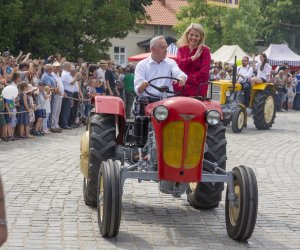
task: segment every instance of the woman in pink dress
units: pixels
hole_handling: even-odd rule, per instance
[[[205,97],[207,93],[211,58],[210,53],[210,49],[204,45],[205,39],[205,33],[203,27],[199,24],[193,23],[188,27],[178,41],[177,44],[179,48],[177,52],[177,56],[176,61],[179,67],[188,77],[184,88],[182,92],[182,96],[201,96]],[[180,92],[182,87],[174,84],[174,90]]]

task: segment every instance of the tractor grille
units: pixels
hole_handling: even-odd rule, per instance
[[[181,168],[182,164],[184,165],[184,168],[189,169],[193,168],[197,166],[201,157],[201,153],[203,148],[203,142],[205,130],[202,123],[196,122],[191,122],[175,121],[167,124],[163,129],[163,158],[166,164],[174,168]],[[185,126],[187,126],[186,133],[185,130]],[[186,140],[183,139],[186,138]]]

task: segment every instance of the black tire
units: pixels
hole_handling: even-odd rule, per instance
[[[116,150],[116,133],[115,120],[114,115],[95,114],[90,117],[89,122],[89,168],[88,179],[84,181],[84,186],[83,191],[85,204],[91,206],[97,206],[97,187],[98,175],[101,163],[101,162],[109,159],[114,158]]]
[[[257,93],[255,97],[253,109],[253,116],[255,127],[260,130],[266,130],[270,128],[274,122],[274,121],[276,114],[276,101],[275,103],[276,98],[274,90],[271,88],[266,88],[265,90]]]
[[[222,198],[222,192],[224,189],[224,182],[214,183],[205,183],[201,182],[199,183],[191,183],[187,191],[188,200],[193,207],[197,209],[209,209],[218,207],[219,203]],[[204,158],[212,162],[217,162],[220,168],[226,170],[226,148],[227,142],[225,136],[225,127],[220,124],[216,126],[209,126],[206,141],[208,148],[207,152],[204,154]],[[209,168],[204,170],[209,171]]]
[[[258,194],[257,183],[255,175],[252,169],[244,166],[235,167],[232,171],[234,176],[234,191],[237,196],[237,206],[230,206],[228,198],[228,187],[226,194],[225,210],[226,226],[227,232],[230,238],[240,241],[244,241],[250,238],[254,230],[256,222],[257,215],[258,201]]]
[[[120,167],[115,161],[109,160],[101,163],[98,179],[97,192],[97,207],[98,225],[100,232],[103,237],[109,237],[109,238],[117,236],[119,231],[121,218],[122,200],[122,195],[120,173]]]
[[[232,119],[232,131],[235,133],[240,133],[243,129],[246,117],[245,118],[245,114],[243,110],[240,106],[237,106],[233,114]]]

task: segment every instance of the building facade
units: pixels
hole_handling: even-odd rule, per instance
[[[126,38],[122,39],[112,39],[111,41],[112,45],[109,50],[108,53],[111,59],[115,61],[116,64],[124,66],[127,65],[128,61],[127,58],[134,55],[142,53],[149,52],[149,42],[154,36],[161,35],[165,36],[168,44],[170,44],[176,41],[176,32],[171,28],[177,23],[176,14],[180,9],[180,7],[188,5],[187,0],[153,0],[152,5],[146,7],[146,13],[150,18],[137,33],[135,32],[130,32]]]

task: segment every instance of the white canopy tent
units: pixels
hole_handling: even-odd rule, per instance
[[[300,55],[298,55],[291,50],[286,44],[270,44],[270,45],[267,50],[262,53],[265,53],[268,59],[269,64],[273,66],[284,65],[282,64],[287,63],[291,66],[300,66]],[[255,59],[256,61],[260,61],[259,54]]]
[[[237,45],[224,45],[221,47],[215,52],[211,55],[211,57],[214,61],[223,62],[223,63],[226,62],[232,64],[234,64],[235,56],[237,57],[237,60],[241,60],[243,56],[248,56],[249,58],[249,55],[245,52]]]

